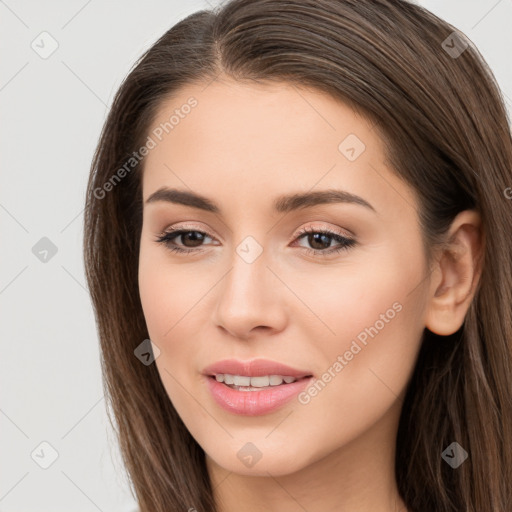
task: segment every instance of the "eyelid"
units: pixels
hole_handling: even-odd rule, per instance
[[[334,233],[342,237],[350,239],[355,239],[355,234],[349,230],[345,228],[336,227],[332,227],[324,223],[319,225],[317,224],[311,224],[302,227],[292,235],[291,241],[295,240],[299,236],[305,233],[312,232],[325,231]]]
[[[332,227],[329,226],[324,223],[319,225],[314,223],[322,221],[312,221],[312,224],[299,228],[290,238],[289,243],[294,241],[298,237],[306,232],[327,231],[332,232],[342,237],[351,239],[355,238],[355,234],[346,228]],[[197,225],[185,223],[163,229],[158,235],[164,235],[170,232],[185,230],[205,232],[204,233],[213,239],[217,239],[217,237],[213,236],[209,230]]]
[[[185,223],[185,224],[172,225],[166,227],[157,234],[159,235],[163,235],[177,231],[196,231],[203,232],[213,239],[213,238],[217,238],[212,235],[210,229],[195,225]]]
[[[341,245],[334,248],[329,248],[325,250],[314,249],[303,247],[302,249],[308,254],[317,257],[329,258],[342,252],[350,250],[358,245],[356,238],[351,236],[347,237],[334,230],[310,226],[308,227],[303,227],[295,236],[292,241],[298,241],[311,233],[322,233],[327,235]],[[181,248],[177,245],[171,243],[171,239],[177,236],[181,236],[185,233],[195,231],[200,232],[209,238],[216,239],[206,232],[198,229],[188,227],[174,227],[166,231],[156,239],[156,243],[164,243],[169,251],[183,255],[190,254],[199,254],[204,250],[200,248]]]
[[[358,245],[357,239],[351,234],[347,236],[345,232],[350,230],[344,230],[340,232],[341,228],[337,227],[335,229],[324,226],[309,225],[301,227],[298,232],[295,232],[290,242],[288,242],[289,245],[301,247],[305,253],[318,257],[328,258],[350,249]],[[191,248],[181,247],[173,241],[175,237],[183,236],[184,233],[196,231],[201,233],[214,241],[217,239],[207,231],[196,226],[186,225],[177,225],[165,229],[156,239],[156,243],[164,243],[167,249],[171,251],[182,255],[191,254],[199,254],[205,250],[202,246],[195,248]],[[309,235],[310,234],[322,233],[335,240],[339,247],[329,248],[324,250],[308,248],[300,246],[300,240]]]

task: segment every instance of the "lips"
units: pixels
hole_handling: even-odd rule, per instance
[[[314,380],[312,372],[295,368],[274,361],[263,359],[256,359],[248,361],[242,361],[231,359],[219,361],[207,367],[203,371],[207,388],[211,396],[218,406],[233,414],[249,416],[254,416],[268,414],[284,406],[288,403],[308,385]],[[278,376],[287,377],[286,382],[281,380],[281,384],[264,386],[268,382],[263,382],[265,376],[272,376],[273,384]],[[250,377],[251,386],[226,384],[223,380],[228,379],[247,381],[246,377]],[[287,378],[293,377],[293,381]],[[252,387],[255,385],[263,387]]]
[[[238,375],[252,377],[257,377],[271,375],[291,376],[297,379],[314,376],[311,371],[298,369],[281,363],[265,359],[255,359],[247,361],[243,361],[232,359],[228,359],[219,361],[204,368],[202,373],[207,376],[214,376],[218,374],[223,374]]]

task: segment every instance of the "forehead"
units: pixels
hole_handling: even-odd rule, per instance
[[[185,86],[161,105],[149,132],[156,144],[145,158],[143,182],[144,201],[160,186],[190,189],[204,196],[214,196],[221,203],[248,204],[255,201],[268,201],[269,209],[273,198],[285,193],[317,189],[340,188],[363,197],[373,204],[377,210],[401,203],[404,209],[410,209],[414,202],[412,191],[385,165],[385,144],[371,123],[341,101],[319,91],[282,83],[243,83],[229,80]]]

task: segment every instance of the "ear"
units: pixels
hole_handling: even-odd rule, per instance
[[[476,211],[467,210],[458,214],[452,223],[447,236],[447,242],[440,252],[433,270],[425,320],[425,326],[431,331],[440,335],[449,335],[454,333],[461,327],[478,285],[482,269],[482,257],[484,253],[484,236],[482,232],[480,215]]]

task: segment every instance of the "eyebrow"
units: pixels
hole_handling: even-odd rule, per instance
[[[326,190],[278,196],[273,204],[274,210],[280,213],[285,213],[322,204],[343,203],[356,204],[364,207],[377,213],[374,207],[361,197],[345,191],[336,189],[328,189]],[[174,189],[166,187],[162,187],[150,195],[145,202],[145,204],[161,201],[183,205],[218,214],[221,213],[220,207],[211,200],[201,195],[190,191]]]

